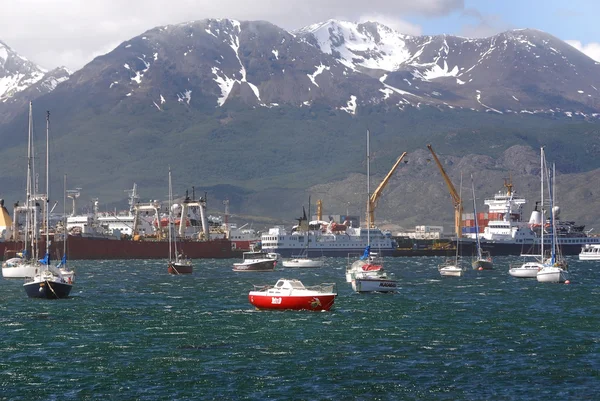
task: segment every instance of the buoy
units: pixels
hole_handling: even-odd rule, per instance
[[[483,271],[483,266],[482,268],[481,266],[477,269],[481,271],[482,269]]]
[[[39,290],[38,290],[40,293],[43,292],[43,287],[39,287]]]
[[[566,280],[565,283],[566,284],[570,284],[570,280]]]

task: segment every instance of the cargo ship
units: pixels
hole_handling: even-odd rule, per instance
[[[111,215],[99,214],[96,202],[94,213],[87,215],[73,215],[67,218],[66,227],[60,222],[50,230],[50,258],[60,259],[63,253],[64,239],[67,238],[67,257],[72,260],[85,259],[167,259],[169,252],[169,243],[165,231],[166,227],[161,224],[161,205],[155,201],[144,203],[138,202],[134,187],[130,201],[130,213]],[[177,207],[179,219],[174,223],[177,229],[178,243],[182,252],[189,258],[239,258],[243,253],[227,238],[211,238],[206,213],[206,201],[202,198],[196,200],[187,196]],[[0,256],[5,260],[13,257],[24,249],[22,219],[23,207],[15,207],[14,219],[10,218],[6,209],[2,204],[0,220],[3,224],[4,241],[0,241]],[[199,220],[188,218],[188,210],[198,212]],[[45,249],[44,235],[39,236],[39,249]],[[42,216],[42,210],[37,210],[35,215]]]
[[[475,215],[471,213],[463,214],[463,236],[460,240],[460,254],[465,255],[472,255],[476,249],[476,235],[478,235],[483,250],[489,251],[492,256],[503,255],[539,254],[541,246],[541,230],[544,230],[544,248],[549,249],[551,243],[550,220],[542,221],[542,212],[538,201],[535,206],[528,221],[523,221],[523,205],[527,203],[525,198],[518,197],[511,182],[505,182],[503,190],[498,191],[493,198],[484,200],[484,205],[488,206],[488,212]],[[565,221],[560,219],[560,208],[555,205],[554,210],[557,238],[557,243],[563,255],[578,255],[585,244],[600,244],[600,237],[591,236],[584,230],[585,226],[577,224],[573,221]]]

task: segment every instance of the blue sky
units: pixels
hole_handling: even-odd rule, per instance
[[[157,26],[186,22],[208,18],[231,18],[241,20],[266,20],[289,31],[330,19],[353,21],[376,20],[409,35],[429,34],[447,34],[471,37],[484,37],[515,28],[535,28],[549,33],[570,43],[600,63],[600,25],[596,21],[600,15],[600,1],[582,0],[561,1],[555,0],[294,0],[126,0],[103,0],[99,1],[81,0],[2,0],[0,16],[0,39],[21,55],[48,69],[63,65],[72,70],[77,70],[97,56],[109,52],[121,43]]]
[[[423,27],[423,34],[436,34],[449,33],[458,35],[473,31],[479,34],[496,33],[509,29],[520,28],[534,28],[550,33],[563,40],[578,40],[584,42],[600,42],[600,25],[598,21],[600,14],[600,1],[580,0],[563,1],[553,0],[486,0],[465,0],[463,9],[458,9],[442,17],[420,16],[408,17],[410,21]]]

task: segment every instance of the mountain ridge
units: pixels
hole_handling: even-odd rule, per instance
[[[231,199],[232,210],[243,210],[245,214],[290,218],[309,196],[322,197],[329,210],[345,210],[349,201],[361,216],[365,156],[364,133],[368,127],[372,132],[373,180],[381,179],[401,152],[409,151],[409,161],[391,180],[375,214],[384,221],[412,223],[423,216],[423,195],[430,205],[428,214],[441,222],[451,221],[452,211],[443,181],[421,153],[427,143],[433,143],[456,185],[460,172],[455,165],[476,173],[483,183],[477,193],[492,193],[513,169],[517,188],[523,187],[530,199],[535,199],[535,168],[528,164],[539,147],[545,144],[561,175],[570,179],[559,183],[569,195],[586,191],[589,207],[574,199],[573,217],[599,223],[598,213],[587,209],[599,203],[592,199],[597,190],[582,182],[600,167],[596,96],[591,87],[600,85],[592,73],[598,64],[536,31],[518,33],[516,38],[497,36],[494,43],[446,36],[412,39],[404,34],[400,39],[412,42],[410,51],[398,59],[413,60],[390,71],[359,65],[366,56],[382,61],[381,48],[363,50],[354,65],[339,59],[347,50],[325,53],[307,31],[293,34],[265,21],[206,20],[153,28],[120,44],[112,51],[96,58],[47,93],[37,94],[32,90],[26,97],[34,97],[35,126],[43,127],[42,111],[52,110],[52,164],[57,171],[70,174],[69,180],[106,204],[124,203],[123,191],[135,182],[153,198],[159,198],[166,185],[166,164],[172,165],[176,185],[209,191],[209,199]],[[25,92],[17,93],[11,102],[0,103],[0,160],[2,197],[16,200],[21,198],[26,126]],[[380,28],[373,22],[359,27],[380,42],[388,36],[375,34]],[[548,60],[561,60],[556,69],[543,69]],[[335,43],[338,49],[347,42],[344,30]],[[511,110],[512,104],[529,104],[525,109]],[[532,35],[528,45],[522,35]],[[55,178],[54,189],[63,185]],[[571,186],[576,181],[583,189]]]

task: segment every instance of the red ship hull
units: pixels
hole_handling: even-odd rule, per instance
[[[169,241],[145,240],[137,241],[122,239],[116,239],[69,236],[67,244],[67,252],[69,260],[92,259],[166,259],[169,253]],[[191,259],[206,258],[213,258],[220,259],[241,257],[242,252],[232,249],[231,241],[223,239],[208,241],[178,241],[178,249]],[[22,242],[7,241],[9,242],[0,242],[0,255],[6,259],[23,250],[24,246]],[[63,240],[51,242],[50,257],[59,260],[63,252]],[[45,241],[40,241],[39,249],[45,249]]]
[[[336,295],[332,294],[328,295],[291,296],[281,296],[266,294],[261,294],[254,292],[250,292],[248,298],[250,303],[254,306],[259,309],[284,310],[301,310],[324,311],[330,310],[334,303]]]

